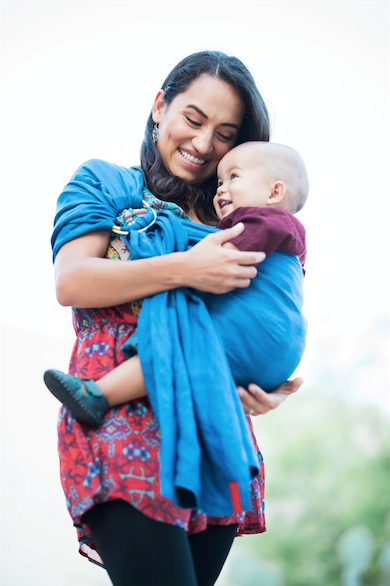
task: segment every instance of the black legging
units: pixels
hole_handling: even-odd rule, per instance
[[[84,515],[83,520],[89,525],[95,543],[114,586],[213,586],[227,557],[236,533],[237,525],[221,526],[208,526],[206,530],[190,536],[181,528],[150,519],[126,502],[120,499],[96,505]]]

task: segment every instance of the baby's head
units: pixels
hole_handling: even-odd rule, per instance
[[[308,196],[309,186],[308,178],[305,166],[301,157],[294,149],[280,144],[265,142],[246,142],[234,148],[226,154],[220,162],[217,169],[218,187],[213,203],[219,219],[223,218],[239,207],[258,207],[262,208],[273,207],[286,210],[294,214],[302,208]]]

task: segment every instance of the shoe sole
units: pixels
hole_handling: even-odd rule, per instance
[[[57,375],[50,371],[46,371],[44,374],[44,382],[52,394],[69,410],[76,420],[91,427],[97,427],[101,425],[101,419],[97,419],[92,413],[87,410],[73,394],[72,390],[68,389],[64,383],[60,379]]]

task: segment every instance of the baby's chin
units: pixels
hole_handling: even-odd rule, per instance
[[[227,209],[223,208],[223,211],[220,211],[219,218],[221,220],[225,218],[229,215],[234,211],[233,209],[229,207],[229,209]]]

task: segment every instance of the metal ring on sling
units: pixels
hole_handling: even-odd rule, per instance
[[[154,216],[152,221],[146,226],[137,230],[138,232],[142,232],[146,230],[150,227],[156,222],[157,218],[157,214],[154,208],[149,205],[146,201],[143,201],[143,207],[145,208],[149,208],[152,210],[153,216]],[[124,231],[119,228],[118,226],[114,225],[111,230],[113,232],[118,235],[128,235],[129,233],[128,231]]]

